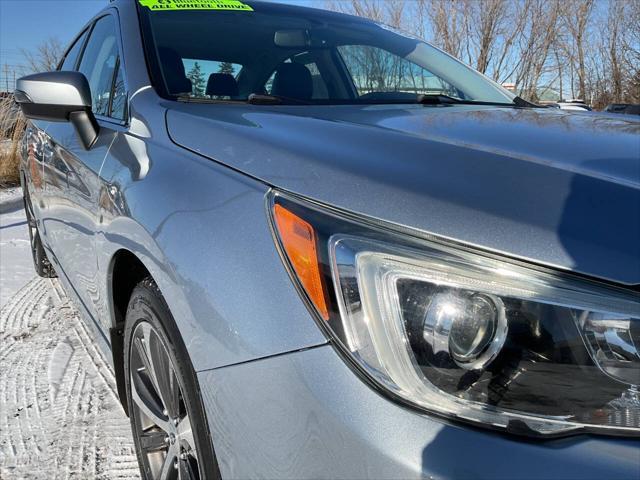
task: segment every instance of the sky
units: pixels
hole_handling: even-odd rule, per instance
[[[5,73],[5,63],[11,72],[25,62],[21,49],[32,50],[51,37],[57,37],[65,46],[69,43],[87,22],[101,9],[108,4],[109,0],[0,0],[0,90],[4,90],[6,82]],[[287,3],[322,7],[324,0],[277,0],[281,3]],[[13,74],[9,73],[9,82],[13,83]]]
[[[87,21],[109,1],[107,0],[0,0],[0,89],[4,89],[4,65],[7,64],[10,70],[25,62],[21,49],[32,50],[50,37],[57,37],[65,46],[76,35]]]

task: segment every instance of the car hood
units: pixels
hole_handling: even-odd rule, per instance
[[[277,187],[344,209],[530,261],[627,284],[640,284],[640,121],[627,117],[588,113],[570,113],[552,109],[526,109],[467,106],[268,106],[172,104],[167,114],[168,132],[175,143]]]

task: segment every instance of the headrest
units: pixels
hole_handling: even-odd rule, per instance
[[[209,76],[206,91],[206,95],[211,96],[225,96],[234,97],[238,96],[238,85],[236,80],[231,74],[225,73],[214,73]]]
[[[169,93],[175,95],[193,92],[192,91],[192,85],[190,80],[186,77],[184,65],[180,56],[175,50],[167,47],[159,47],[158,50],[160,61],[162,64],[162,68]]]
[[[301,64],[295,63],[282,63],[276,71],[272,87],[271,94],[292,98],[306,100],[311,99],[313,92],[313,82],[311,74],[307,67]]]

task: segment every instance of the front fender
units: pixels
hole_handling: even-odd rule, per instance
[[[150,161],[143,180],[132,174],[130,142],[121,135],[114,143],[102,173],[105,182],[105,192],[100,202],[102,227],[97,233],[96,242],[100,272],[108,272],[114,254],[122,248],[132,252],[146,267],[160,288],[173,315],[197,372],[327,343],[326,339],[314,322],[291,282],[274,245],[264,207],[268,186],[209,160],[181,149],[172,144],[146,143],[146,152]],[[113,323],[115,315],[110,296],[109,274],[101,274],[102,315]]]

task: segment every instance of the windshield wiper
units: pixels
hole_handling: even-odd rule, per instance
[[[513,102],[509,103],[505,102],[498,102],[474,100],[461,99],[442,94],[422,94],[417,96],[417,103],[425,105],[462,104],[465,105],[483,105],[492,106],[515,107],[532,107],[534,105],[524,100],[519,97],[515,97]]]
[[[307,105],[310,103],[303,100],[277,95],[265,94],[261,94],[251,93],[247,99],[247,104],[258,105]]]
[[[203,97],[195,97],[188,94],[181,94],[176,96],[175,100],[183,103],[206,104],[235,103],[239,103],[242,101],[231,99],[219,99]]]
[[[247,99],[248,100],[228,99],[221,99],[201,97],[194,97],[187,94],[181,94],[176,97],[176,101],[187,103],[214,104],[218,103],[247,103],[257,105],[309,105],[310,102],[298,99],[276,95],[260,94],[251,93]]]
[[[514,104],[519,107],[527,107],[531,108],[538,107],[540,106],[521,98],[520,96],[516,96],[513,101]]]

